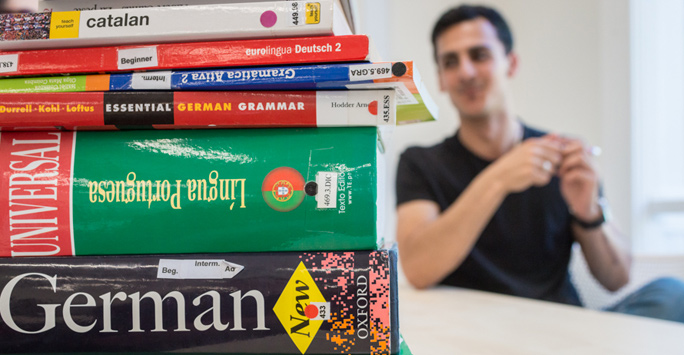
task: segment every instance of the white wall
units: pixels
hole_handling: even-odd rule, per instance
[[[629,2],[622,0],[490,0],[480,2],[499,9],[511,26],[515,41],[514,48],[520,56],[520,69],[513,85],[517,112],[523,121],[535,126],[564,134],[583,137],[587,143],[600,146],[603,152],[598,161],[615,219],[627,234],[630,230],[630,181],[629,146],[630,130],[629,81]],[[419,69],[428,88],[440,106],[440,122],[425,123],[408,127],[398,127],[394,135],[394,151],[389,154],[389,181],[393,182],[398,154],[408,146],[434,144],[453,134],[457,124],[457,116],[446,95],[440,92],[436,78],[436,68],[433,61],[430,36],[433,24],[443,11],[460,3],[459,1],[357,0],[359,31],[371,36],[384,60],[413,60]],[[392,182],[389,203],[394,204],[394,187]]]

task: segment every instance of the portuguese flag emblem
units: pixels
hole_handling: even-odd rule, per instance
[[[298,207],[304,199],[305,195],[304,187],[305,183],[303,176],[295,169],[288,167],[279,167],[268,173],[264,179],[262,186],[262,194],[265,201],[269,206],[275,210],[282,212],[288,212]]]

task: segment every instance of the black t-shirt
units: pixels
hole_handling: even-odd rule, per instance
[[[568,269],[572,245],[574,241],[570,226],[569,211],[560,191],[558,178],[554,177],[548,185],[541,187],[532,187],[522,192],[508,195],[487,225],[468,256],[458,268],[440,282],[444,284],[576,305],[581,305],[578,295],[570,280]],[[475,177],[491,163],[475,155],[460,143],[455,134],[438,145],[426,148],[414,147],[407,149],[401,156],[398,166],[396,189],[397,205],[413,200],[422,199],[434,201],[439,205],[442,212],[454,202]],[[524,126],[523,139],[542,136],[543,132]]]

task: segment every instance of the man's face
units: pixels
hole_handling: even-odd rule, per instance
[[[438,37],[436,43],[436,51],[441,91],[448,92],[453,103],[459,112],[461,119],[477,119],[504,112],[509,95],[507,87],[509,79],[513,76],[516,66],[516,59],[514,53],[506,54],[503,43],[498,39],[495,27],[483,17],[462,22],[449,28]]]

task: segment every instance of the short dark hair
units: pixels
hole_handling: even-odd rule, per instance
[[[501,14],[493,8],[482,6],[463,5],[450,9],[441,16],[434,26],[432,34],[432,41],[435,60],[437,60],[436,45],[437,38],[450,27],[465,21],[473,20],[479,17],[483,18],[490,22],[496,29],[499,40],[503,43],[506,54],[510,53],[513,47],[513,37],[510,29],[507,23]]]

